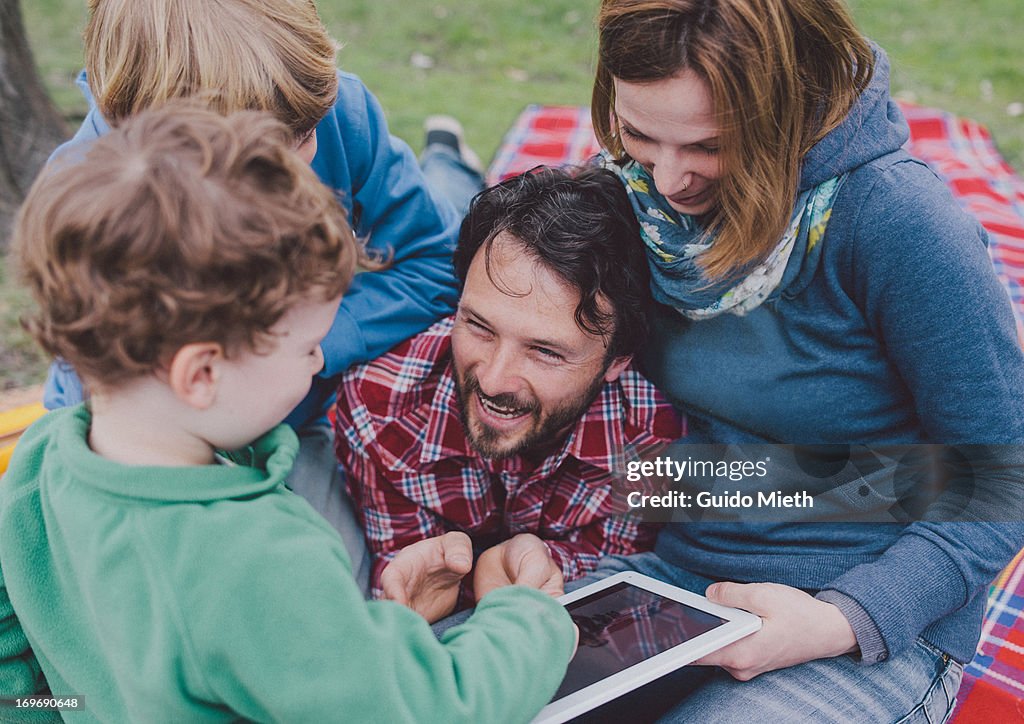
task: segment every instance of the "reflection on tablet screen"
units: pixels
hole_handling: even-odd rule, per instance
[[[581,632],[578,650],[554,699],[559,699],[726,623],[724,619],[626,583],[620,583],[565,606]]]

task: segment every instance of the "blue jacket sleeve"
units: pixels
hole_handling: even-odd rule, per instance
[[[59,360],[51,362],[43,392],[43,404],[46,409],[51,410],[76,405],[84,400],[84,391],[83,386],[74,369]]]
[[[380,105],[356,76],[340,72],[338,102],[317,128],[318,151],[312,166],[322,180],[336,191],[347,210],[357,235],[367,241],[368,247],[391,257],[391,267],[381,271],[359,273],[344,298],[333,327],[322,344],[326,364],[308,399],[287,419],[297,427],[320,413],[335,384],[332,379],[353,365],[373,359],[451,312],[457,300],[457,289],[451,259],[461,220],[447,201],[430,193],[413,152],[404,142],[390,135]]]
[[[825,587],[855,601],[875,625],[885,647],[871,653],[870,664],[901,652],[932,622],[963,607],[981,594],[1024,543],[1024,518],[1021,514],[1024,466],[1024,356],[1018,346],[1008,297],[994,274],[980,225],[960,210],[946,187],[919,163],[905,160],[881,172],[869,192],[849,212],[857,221],[845,278],[852,279],[850,290],[894,366],[911,391],[921,424],[932,442],[956,445],[997,445],[1006,459],[995,468],[1001,496],[1018,503],[995,518],[965,514],[962,522],[919,522],[908,525],[892,546],[875,561],[852,568]],[[871,639],[870,627],[857,635]]]
[[[367,240],[369,248],[391,255],[391,268],[377,272],[359,273],[343,301],[337,322],[324,342],[325,366],[322,376],[335,376],[354,364],[371,360],[450,313],[458,297],[451,261],[460,221],[449,204],[429,192],[415,156],[404,142],[390,135],[379,103],[356,77],[340,73],[339,102],[318,128],[319,151],[312,165],[322,179],[339,192],[359,237]]]
[[[51,155],[48,163],[60,162],[73,163],[81,158],[95,139],[108,131],[109,127],[95,106],[94,98],[88,86],[84,69],[78,75],[76,83],[88,104],[89,110],[81,125],[73,137],[58,147]],[[44,388],[43,399],[44,406],[50,410],[79,404],[84,398],[83,386],[75,370],[65,363],[54,361],[50,367]]]

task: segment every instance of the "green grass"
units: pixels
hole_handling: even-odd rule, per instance
[[[320,11],[333,36],[342,44],[338,65],[360,75],[385,106],[393,132],[419,148],[424,116],[446,111],[459,117],[466,128],[468,139],[486,161],[519,111],[528,103],[587,104],[595,49],[593,22],[598,0],[318,0]],[[1024,170],[1024,115],[1012,116],[1006,111],[1014,103],[1024,103],[1024,57],[1019,38],[1024,28],[1024,2],[1016,0],[848,0],[862,29],[888,51],[893,65],[892,87],[897,96],[974,118],[988,126],[1004,156],[1019,170]],[[85,110],[73,80],[82,63],[80,35],[86,18],[82,0],[21,0],[39,66],[57,104],[73,119]],[[415,52],[434,62],[430,69],[416,68],[410,60]]]
[[[894,95],[925,105],[939,107],[981,122],[989,128],[1001,153],[1020,172],[1024,172],[1024,106],[1015,117],[1008,112],[1013,104],[1024,104],[1024,50],[1020,41],[1024,33],[1024,2],[1016,0],[848,0],[863,30],[889,52],[893,70],[891,84]]]
[[[333,35],[344,44],[338,58],[341,67],[359,74],[384,104],[392,130],[418,148],[421,142],[423,117],[432,113],[450,113],[458,116],[465,126],[469,142],[485,160],[491,156],[520,110],[529,103],[584,104],[589,101],[589,84],[595,48],[592,20],[597,3],[575,0],[548,0],[528,3],[521,0],[441,0],[428,3],[397,0],[356,0],[348,2],[321,3],[321,12]],[[434,66],[428,69],[413,67],[413,53],[429,58]]]
[[[595,47],[593,22],[598,0],[317,0],[323,19],[342,46],[338,65],[360,75],[384,106],[393,132],[419,149],[425,115],[450,112],[462,120],[470,143],[486,161],[497,148],[506,129],[527,103],[588,104]],[[848,0],[863,30],[888,50],[893,67],[892,84],[895,95],[973,118],[989,126],[1002,153],[1018,170],[1024,170],[1024,115],[1014,117],[1007,112],[1011,105],[1024,103],[1024,55],[1019,42],[1024,25],[1024,1],[1008,0]],[[58,105],[74,125],[86,109],[72,81],[82,64],[81,33],[86,18],[83,0],[22,0],[22,7],[40,71]],[[12,321],[13,310],[25,307],[24,296],[10,290],[0,261],[0,390],[15,378],[21,384],[39,377],[43,369],[28,352],[12,358],[8,350],[22,350],[25,342]],[[431,59],[431,68],[414,67],[413,53]]]
[[[9,260],[0,255],[0,392],[41,382],[45,374],[46,361],[42,353],[27,334],[22,329],[18,320],[29,309],[30,303],[28,295],[8,278]]]
[[[75,78],[84,63],[81,35],[87,18],[86,3],[79,0],[21,0],[21,8],[37,68],[55,103],[68,118],[73,131],[74,121],[84,116],[86,105],[74,83]]]

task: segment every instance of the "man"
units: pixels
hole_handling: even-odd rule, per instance
[[[602,555],[650,549],[654,530],[620,513],[626,508],[613,489],[614,474],[629,460],[650,453],[683,434],[674,410],[629,363],[646,335],[650,299],[648,272],[636,222],[622,187],[606,172],[591,168],[573,176],[563,171],[546,170],[513,178],[478,195],[463,223],[454,262],[462,293],[456,314],[344,377],[339,393],[336,420],[336,445],[373,558],[373,592],[411,605],[432,620],[449,613],[460,597],[464,606],[498,585],[520,582],[559,594],[564,583],[593,569]],[[475,562],[445,558],[454,548],[450,531],[461,531],[472,538]]]

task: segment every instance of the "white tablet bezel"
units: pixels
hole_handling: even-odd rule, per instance
[[[533,724],[559,724],[582,714],[706,655],[760,629],[762,622],[759,617],[742,610],[715,604],[705,597],[635,572],[628,571],[616,574],[567,594],[558,599],[564,606],[623,582],[724,619],[725,623],[707,632],[548,704],[533,720]]]

